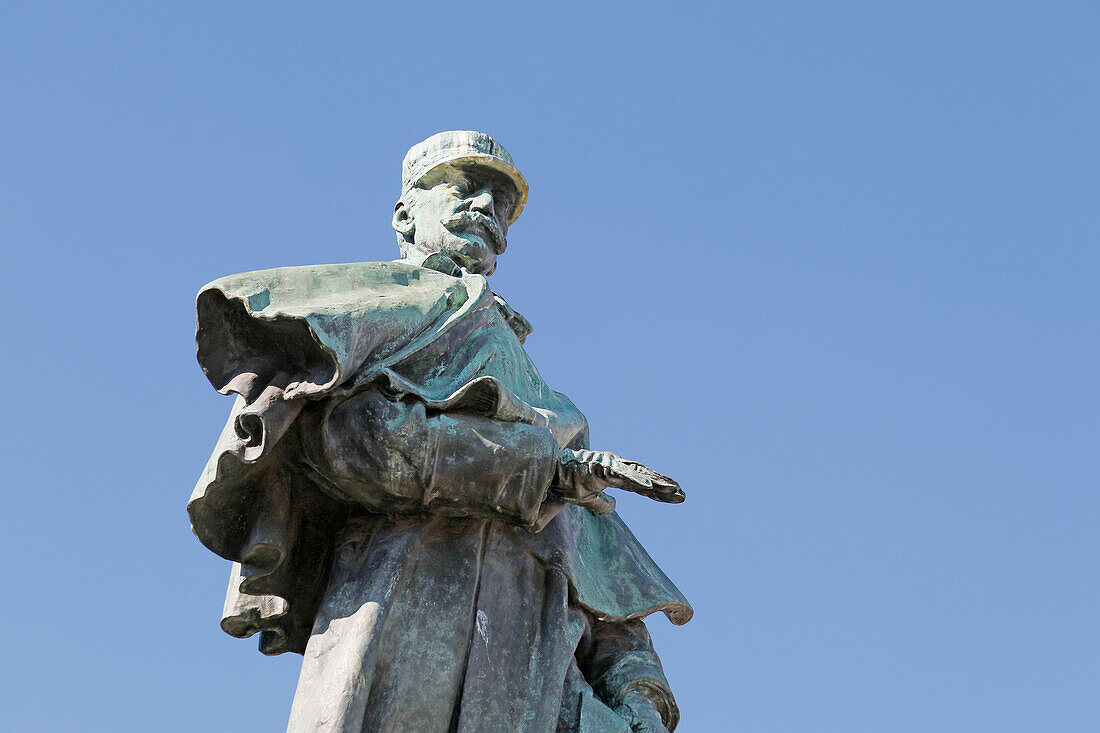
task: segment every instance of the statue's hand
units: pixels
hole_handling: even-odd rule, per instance
[[[630,690],[626,694],[619,706],[615,709],[616,713],[628,721],[633,733],[669,733],[666,728],[657,709],[647,696],[638,690]]]
[[[614,499],[601,495],[602,490],[608,486],[623,489],[666,503],[679,503],[685,500],[684,492],[674,480],[639,463],[627,460],[611,452],[565,449],[560,452],[557,476],[554,489],[562,500],[584,506],[599,514],[607,514],[614,510]]]

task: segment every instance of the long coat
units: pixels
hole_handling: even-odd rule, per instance
[[[612,710],[626,690],[640,683],[655,698],[669,728],[676,724],[676,706],[640,619],[660,609],[675,623],[686,623],[692,609],[616,515],[601,517],[548,496],[556,449],[587,445],[587,422],[568,399],[547,386],[522,349],[522,322],[489,288],[483,277],[462,271],[456,276],[399,262],[283,268],[222,278],[199,292],[198,359],[216,389],[239,397],[188,506],[195,532],[208,548],[234,562],[222,625],[233,636],[260,634],[260,651],[305,653],[290,725],[293,731],[448,730],[486,731],[627,730]]]

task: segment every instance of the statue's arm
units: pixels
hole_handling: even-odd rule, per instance
[[[560,452],[553,435],[545,428],[462,413],[430,413],[421,400],[393,400],[375,391],[365,391],[339,403],[318,405],[300,422],[305,460],[336,495],[380,512],[426,511],[449,516],[478,516],[503,520],[535,531],[540,529],[562,509],[560,502],[544,502],[558,470]]]
[[[644,621],[608,622],[591,620],[590,643],[578,660],[579,666],[598,697],[629,721],[635,730],[652,731],[657,733],[674,730],[679,720],[679,712]]]
[[[424,402],[412,397],[397,400],[374,390],[359,393],[339,403],[331,400],[316,404],[299,419],[305,460],[332,494],[381,512],[427,511],[450,516],[480,516],[503,520],[538,532],[562,509],[561,501],[546,501],[551,489],[556,497],[604,515],[614,510],[614,500],[602,493],[607,486],[626,489],[660,501],[682,502],[684,493],[673,480],[637,463],[605,451],[560,449],[551,431],[545,427],[460,412],[451,413],[429,412]]]

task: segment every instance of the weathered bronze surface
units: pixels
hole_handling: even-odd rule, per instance
[[[238,395],[233,410],[188,505],[193,528],[205,546],[234,563],[221,626],[235,637],[259,633],[263,653],[297,652],[305,656],[287,730],[356,733],[364,731],[672,731],[680,716],[642,618],[661,610],[677,625],[690,620],[691,608],[618,517],[605,487],[618,487],[664,502],[683,502],[684,494],[672,479],[611,453],[589,450],[586,419],[568,399],[545,384],[521,346],[532,327],[486,283],[507,245],[507,232],[526,202],[527,185],[503,147],[483,133],[447,131],[411,148],[403,164],[402,193],[392,218],[401,249],[400,261],[280,268],[225,277],[203,288],[197,299],[199,363],[217,391]]]

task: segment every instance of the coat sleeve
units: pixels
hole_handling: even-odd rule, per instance
[[[667,729],[673,732],[679,720],[679,711],[644,622],[639,619],[622,622],[591,621],[591,632],[589,644],[578,656],[578,664],[597,696],[613,709],[619,707],[628,692],[636,690],[645,695],[654,705]]]
[[[370,389],[345,400],[318,404],[302,416],[302,454],[310,469],[319,476],[321,485],[337,498],[357,503],[377,512],[427,512],[456,517],[476,516],[503,520],[526,529],[539,530],[562,508],[555,502],[543,504],[556,472],[558,445],[547,428],[516,422],[506,422],[473,414],[430,412],[424,402],[412,398],[393,399]]]

